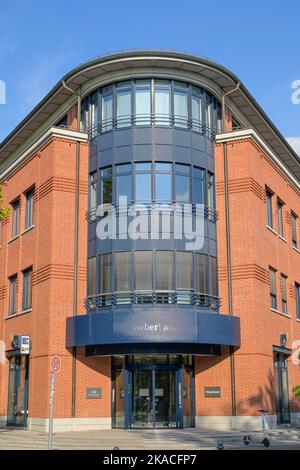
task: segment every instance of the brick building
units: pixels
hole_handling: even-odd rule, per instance
[[[0,424],[47,430],[49,412],[50,360],[54,354],[61,357],[61,371],[56,375],[55,430],[144,427],[199,427],[255,429],[260,427],[260,409],[267,409],[269,426],[299,421],[299,400],[293,397],[292,389],[300,384],[300,371],[293,343],[300,338],[300,272],[299,267],[300,159],[237,77],[222,66],[202,58],[179,53],[148,51],[116,54],[99,58],[69,72],[0,145],[0,181],[10,214],[1,224],[0,271],[0,327],[1,353],[0,376]],[[149,236],[148,229],[135,237],[125,237],[119,223],[121,216],[120,196],[127,197],[126,215],[132,203],[149,221],[158,204],[163,204],[170,218],[170,237],[164,237],[161,225],[157,237]],[[185,204],[190,206],[193,224],[201,219],[203,229],[202,246],[189,246],[184,238],[177,237],[175,222],[177,212]],[[112,204],[116,209],[118,227],[115,239],[99,237],[98,225],[111,219],[107,212],[99,214],[96,209],[100,204]],[[29,355],[21,352],[22,338],[30,342]]]

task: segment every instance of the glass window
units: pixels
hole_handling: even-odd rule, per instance
[[[107,131],[112,129],[113,121],[113,90],[112,86],[109,86],[102,89],[102,132]]]
[[[173,291],[174,289],[173,275],[174,261],[174,253],[169,251],[156,251],[156,290],[161,291]]]
[[[210,257],[210,280],[211,288],[210,286],[212,296],[218,297],[218,281],[217,262],[217,258],[215,257]]]
[[[111,253],[107,253],[109,254],[104,254],[99,256],[99,290],[100,294],[110,294],[112,290],[112,257]]]
[[[87,262],[87,294],[88,296],[92,296],[96,294],[96,256],[89,258]]]
[[[9,278],[10,289],[9,290],[9,314],[13,314],[16,313],[17,307],[17,275],[14,275]]]
[[[91,95],[90,100],[90,122],[91,134],[93,138],[96,134],[97,132],[98,116],[98,93],[97,91]]]
[[[202,113],[202,95],[201,91],[197,88],[196,87],[192,87],[192,128],[197,131],[200,132],[202,131],[202,120],[203,122]]]
[[[175,167],[175,201],[180,202],[190,202],[190,168],[188,165],[176,164]]]
[[[207,93],[205,94],[206,98],[205,102],[206,104],[205,111],[206,119],[206,123],[207,135],[210,137],[213,126],[213,97],[209,94]]]
[[[204,204],[205,202],[205,170],[200,168],[194,167],[193,172],[193,202],[196,204]]]
[[[174,122],[175,126],[184,128],[188,128],[188,87],[185,83],[175,82],[174,85]]]
[[[152,202],[152,182],[151,167],[151,163],[136,163],[135,166],[136,176],[135,180],[136,192],[136,202]]]
[[[282,312],[286,314],[287,312],[287,277],[283,274],[281,274],[281,286],[282,304]]]
[[[127,203],[130,204],[132,200],[132,175],[131,164],[124,164],[120,165],[116,165],[116,203],[119,204],[120,197],[127,197]]]
[[[283,223],[283,211],[284,203],[280,200],[278,199],[277,203],[278,221],[278,234],[283,237],[284,236]]]
[[[295,283],[295,287],[296,301],[296,317],[299,321],[300,319],[300,285],[297,283]]]
[[[127,292],[131,290],[131,252],[119,252],[115,254],[115,284],[114,288],[116,293],[121,292]]]
[[[89,96],[88,96],[82,101],[81,106],[81,129],[83,130],[87,130],[89,126]]]
[[[270,190],[266,189],[266,200],[267,218],[267,225],[271,228],[273,228],[273,221],[272,204],[272,200],[273,194]]]
[[[152,277],[152,273],[153,273],[152,269],[153,251],[135,251],[134,254],[134,280],[135,290],[145,291],[153,289]]]
[[[137,125],[149,125],[151,122],[151,84],[150,80],[137,80],[135,87],[135,114],[136,112],[135,123]]]
[[[33,224],[33,209],[34,193],[34,189],[31,189],[31,190],[27,192],[25,196],[26,198],[26,202],[25,221],[25,229],[26,229],[30,228]]]
[[[12,214],[12,238],[17,236],[19,233],[19,225],[20,207],[20,201],[19,199],[13,203],[12,206],[13,213]]]
[[[277,309],[277,298],[276,279],[276,270],[272,269],[274,268],[269,268],[270,289],[270,303],[272,308]]]
[[[89,209],[92,209],[97,207],[97,172],[95,171],[89,175],[90,184],[89,193]]]
[[[170,115],[171,111],[170,106],[170,82],[163,80],[155,80],[155,124],[159,125],[163,125],[170,126]]]
[[[170,202],[172,199],[172,165],[168,163],[155,163],[155,178],[156,202]]]
[[[128,81],[117,84],[117,126],[118,128],[122,127],[126,127],[131,125],[131,83],[132,82]]]
[[[216,208],[215,197],[215,178],[213,174],[209,172],[208,173],[208,207],[212,209],[214,209]]]
[[[26,269],[28,270],[23,271],[23,281],[22,302],[22,310],[27,310],[31,308],[32,304],[32,268]]]
[[[291,214],[292,230],[292,246],[296,248],[298,247],[297,232],[297,221],[298,217],[293,213]]]
[[[196,253],[195,256],[195,267],[196,281],[195,292],[197,293],[204,294],[208,294],[208,256],[204,254]]]
[[[100,191],[101,200],[100,204],[110,204],[112,201],[112,167],[108,167],[103,169],[100,171],[101,182]]]
[[[192,277],[192,264],[193,266],[192,259],[193,261],[192,253],[188,252],[182,252],[178,251],[176,254],[176,290],[186,290],[191,291],[193,287]]]

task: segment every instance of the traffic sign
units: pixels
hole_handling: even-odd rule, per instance
[[[61,360],[59,356],[52,356],[50,366],[52,372],[55,373],[59,372],[61,365]]]

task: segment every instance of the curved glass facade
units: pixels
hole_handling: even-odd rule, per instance
[[[191,129],[195,132],[207,135],[210,140],[214,138],[215,134],[221,127],[221,108],[217,99],[208,91],[190,84],[179,81],[151,78],[145,78],[112,83],[95,91],[86,97],[82,103],[82,128],[88,131],[91,137],[117,129],[122,129],[134,126],[149,126],[172,127],[183,129]]]

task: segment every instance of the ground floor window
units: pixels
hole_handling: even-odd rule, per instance
[[[112,423],[115,428],[160,428],[193,427],[195,418],[194,403],[194,372],[192,355],[162,355],[150,354],[146,355],[114,356],[112,360]]]
[[[27,425],[28,407],[28,390],[29,368],[29,357],[24,355],[17,354],[11,356],[9,359],[9,381],[8,400],[7,421],[7,425],[24,427]]]

